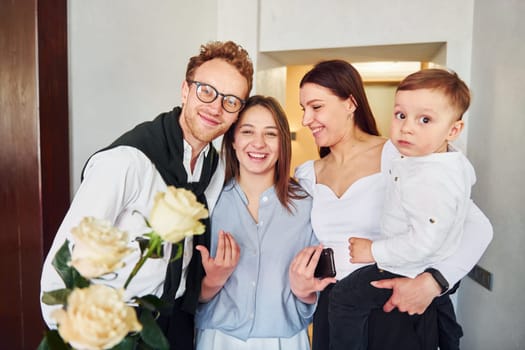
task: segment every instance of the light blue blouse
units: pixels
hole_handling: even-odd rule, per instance
[[[215,329],[240,339],[272,337],[290,337],[307,327],[310,322],[316,305],[308,305],[298,300],[291,292],[288,274],[289,265],[297,253],[305,247],[318,244],[310,224],[310,216],[312,201],[310,197],[293,201],[295,208],[291,214],[280,204],[273,187],[264,192],[259,201],[258,224],[254,220],[247,208],[247,198],[238,184],[234,180],[224,187],[211,217],[211,256],[216,255],[218,231],[221,229],[232,234],[240,247],[241,253],[239,263],[235,270],[221,290],[212,300],[199,306],[196,316],[196,327],[200,329]]]

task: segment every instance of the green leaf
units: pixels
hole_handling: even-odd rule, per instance
[[[80,288],[84,288],[88,287],[91,283],[91,282],[80,274],[75,268],[71,268],[72,270],[73,282],[74,286]]]
[[[55,268],[57,272],[63,280],[66,287],[71,289],[74,287],[73,282],[72,273],[72,269],[69,265],[71,258],[69,247],[69,241],[65,240],[64,244],[60,248],[55,255],[54,260],[53,258],[52,264]]]
[[[150,249],[152,250],[154,255],[161,257],[163,256],[163,241],[161,237],[157,234],[154,232],[152,232],[151,237]]]
[[[46,332],[43,339],[39,345],[37,349],[38,350],[68,350],[72,348],[66,344],[60,336],[57,330],[52,330],[47,332]]]
[[[44,337],[40,343],[37,349],[38,350],[47,350],[49,349],[48,342],[46,337]]]
[[[148,258],[156,259],[163,257],[163,252],[162,239],[158,235],[154,235],[151,233],[145,234],[141,237],[137,237],[135,240],[139,243],[139,247],[142,255],[146,255],[149,249],[151,252]]]
[[[169,344],[166,338],[149,311],[144,310],[140,316],[140,323],[142,324],[143,328],[140,333],[141,337],[145,343],[155,349],[164,350],[169,350]]]
[[[111,350],[134,350],[138,340],[138,335],[129,335],[125,337],[124,337],[122,341],[118,344],[111,348]]]
[[[70,266],[71,256],[69,249],[69,241],[65,240],[64,244],[60,248],[55,255],[52,263],[56,270],[59,275],[64,282],[66,288],[71,289],[76,288],[74,287],[84,288],[90,285],[90,282],[80,274],[77,270]]]
[[[145,309],[149,310],[150,311],[156,311],[162,308],[167,305],[167,303],[161,300],[161,299],[154,295],[148,294],[150,295],[145,295],[140,297],[136,297],[135,296],[134,301],[140,305]]]
[[[60,289],[47,292],[44,292],[42,296],[42,302],[48,305],[58,305],[60,304],[65,305],[67,301],[67,298],[72,291],[71,289],[63,288],[65,289]]]
[[[183,241],[179,241],[181,242],[173,243],[172,249],[177,249],[177,251],[175,255],[170,261],[170,263],[180,258],[181,258],[183,250]]]

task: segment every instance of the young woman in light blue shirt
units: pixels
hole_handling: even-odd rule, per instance
[[[196,317],[197,338],[195,348],[208,350],[233,349],[290,349],[297,350],[310,348],[306,330],[315,309],[317,298],[300,298],[293,293],[290,286],[289,266],[295,255],[304,248],[318,244],[310,224],[311,199],[290,176],[291,146],[290,132],[286,116],[277,101],[271,97],[253,96],[248,101],[238,120],[224,137],[223,149],[226,165],[225,185],[211,216],[212,241],[210,254],[203,246],[196,247],[202,254],[206,276],[202,281],[201,302]]]

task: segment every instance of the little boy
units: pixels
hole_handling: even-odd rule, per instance
[[[452,255],[459,245],[465,218],[470,202],[471,187],[475,181],[474,168],[463,154],[454,150],[449,143],[458,137],[464,126],[462,118],[470,103],[470,92],[465,83],[454,73],[440,69],[425,69],[407,76],[396,89],[394,113],[390,131],[390,139],[384,147],[394,146],[400,154],[388,168],[386,197],[381,226],[382,239],[373,242],[367,239],[353,237],[349,239],[351,263],[377,263],[357,270],[337,283],[331,291],[329,309],[330,335],[330,349],[367,349],[368,317],[372,309],[381,308],[391,294],[391,290],[377,289],[371,286],[370,282],[381,279],[403,276],[414,277],[430,268],[434,264]],[[461,335],[459,330],[457,345]]]

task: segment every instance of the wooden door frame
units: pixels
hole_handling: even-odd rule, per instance
[[[0,220],[2,227],[0,238],[0,281],[2,285],[2,298],[0,315],[2,347],[13,349],[36,349],[44,330],[39,301],[41,271],[43,259],[70,202],[68,94],[67,25],[67,0],[0,0]]]

